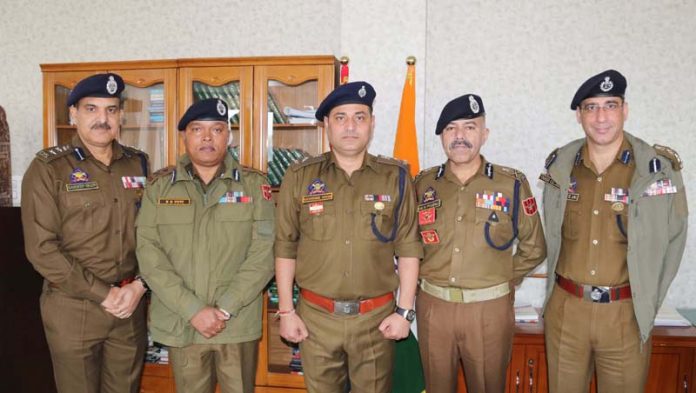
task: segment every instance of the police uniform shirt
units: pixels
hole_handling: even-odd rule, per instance
[[[591,160],[586,143],[581,149],[571,172],[571,178],[562,230],[562,243],[556,272],[564,277],[579,283],[603,286],[616,286],[628,283],[629,279],[627,265],[628,197],[628,191],[635,168],[631,146],[625,137],[616,158],[602,174],[598,174]]]
[[[102,302],[110,290],[110,284],[134,276],[137,270],[134,223],[145,181],[147,162],[144,153],[122,146],[116,141],[112,142],[113,154],[111,165],[107,166],[92,156],[76,135],[70,145],[41,151],[31,164],[24,177],[22,195],[22,215],[28,256],[33,265],[46,280],[58,286],[69,295],[89,299],[98,303]]]
[[[407,168],[394,160],[366,154],[363,165],[349,176],[338,166],[333,153],[329,152],[293,166],[285,173],[278,200],[275,252],[276,257],[296,259],[295,277],[299,286],[325,296],[337,299],[354,299],[375,297],[395,290],[398,284],[393,255],[422,258],[422,248],[418,238],[415,216],[415,198],[412,184]],[[388,238],[397,224],[394,241],[385,242],[378,240],[375,230]],[[404,171],[403,196],[399,196],[399,171]]]
[[[419,218],[419,230],[424,246],[424,259],[420,269],[420,277],[436,285],[474,289],[490,287],[525,275],[545,259],[546,249],[543,231],[535,200],[523,175],[515,170],[490,164],[482,157],[481,168],[463,185],[452,171],[449,164],[424,171],[416,178]],[[514,197],[515,182],[519,182],[519,207],[517,221],[519,243],[516,252],[512,253]]]

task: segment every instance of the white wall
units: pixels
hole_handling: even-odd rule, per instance
[[[184,2],[123,0],[119,2],[75,0],[38,1],[4,0],[0,3],[0,103],[7,111],[12,137],[13,174],[21,175],[42,143],[41,63],[151,59],[193,57],[332,54],[351,57],[351,80],[368,79],[379,92],[376,103],[377,129],[371,151],[391,155],[407,55],[417,56],[417,119],[423,169],[445,160],[433,131],[442,106],[452,98],[471,91],[483,96],[491,135],[483,153],[494,162],[519,168],[527,174],[538,198],[542,189],[535,181],[542,169],[543,160],[551,150],[583,134],[568,106],[576,89],[586,78],[607,68],[616,68],[627,76],[630,114],[626,129],[650,142],[673,146],[685,161],[684,178],[693,205],[696,192],[696,138],[693,133],[696,97],[696,2],[689,0],[643,0],[627,2],[538,0],[533,2],[462,0],[321,0]],[[666,302],[672,305],[696,307],[696,235],[691,230],[684,259]],[[527,279],[518,296],[539,304],[543,296],[541,279]],[[693,229],[696,219],[689,220]]]

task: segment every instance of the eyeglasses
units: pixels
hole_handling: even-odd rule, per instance
[[[603,105],[592,103],[586,104],[581,107],[581,111],[586,114],[593,114],[598,113],[600,109],[606,112],[611,112],[609,113],[615,112],[620,109],[624,105],[617,102],[608,102]]]

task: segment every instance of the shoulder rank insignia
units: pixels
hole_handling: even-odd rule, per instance
[[[556,149],[552,151],[545,161],[545,169],[549,169],[556,159],[558,154],[558,148],[556,148]]]
[[[416,182],[423,177],[428,174],[431,173],[437,169],[441,167],[439,166],[435,166],[420,171],[416,176],[414,179],[414,183]]]
[[[382,163],[386,164],[399,166],[404,168],[408,168],[408,164],[406,161],[394,158],[381,155],[376,156],[376,161]]]
[[[560,189],[560,185],[547,173],[542,173],[539,177],[540,180],[556,188]]]
[[[322,154],[315,156],[308,156],[301,160],[294,163],[290,165],[289,169],[296,171],[301,168],[327,160],[327,153]]]
[[[508,167],[502,166],[497,166],[498,170],[499,168],[502,174],[503,173],[513,177],[517,180],[521,181],[525,181],[526,180],[526,176],[520,171],[516,169]]]
[[[45,162],[49,162],[57,158],[64,156],[73,152],[73,147],[69,144],[61,146],[56,146],[49,148],[44,149],[38,152],[37,152],[36,156],[41,160]]]
[[[176,167],[174,166],[169,166],[160,169],[153,173],[148,180],[148,183],[154,183],[157,179],[171,175],[172,179],[172,184],[175,179]]]
[[[682,169],[683,163],[680,157],[677,152],[670,148],[666,146],[656,144],[652,146],[657,152],[658,154],[668,158],[671,162],[673,169],[678,171]]]
[[[485,174],[488,178],[493,179],[494,169],[492,164],[488,162],[485,165],[484,172],[485,170]]]

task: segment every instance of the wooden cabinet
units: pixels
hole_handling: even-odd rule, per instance
[[[687,393],[692,391],[692,382],[696,376],[696,327],[676,328],[656,327],[653,332],[651,361],[645,393]],[[522,324],[517,324],[515,334],[511,359],[507,375],[507,393],[543,393],[548,392],[547,375],[547,365],[542,324]],[[464,378],[460,369],[458,393],[466,393]],[[587,392],[597,393],[596,378],[593,378]]]
[[[230,109],[229,121],[232,132],[230,148],[242,164],[266,172],[272,185],[278,187],[285,171],[291,163],[305,156],[319,154],[329,149],[328,140],[321,124],[310,114],[336,86],[338,61],[332,56],[299,56],[290,57],[225,58],[59,64],[42,64],[44,103],[44,147],[68,143],[77,130],[70,123],[66,102],[71,89],[85,76],[110,71],[120,74],[126,83],[124,109],[120,133],[120,142],[142,149],[150,156],[152,171],[174,163],[184,151],[183,141],[177,129],[178,121],[188,107],[196,101],[208,98],[218,98],[225,101]],[[279,340],[277,321],[272,318],[273,308],[269,309],[267,295],[264,295],[263,336],[260,342],[256,392],[273,393],[288,391],[304,392],[303,376],[291,374],[288,366],[293,349]],[[174,384],[170,366],[146,364],[140,392],[174,392]]]
[[[44,147],[68,143],[75,133],[75,127],[71,125],[66,101],[71,89],[83,78],[96,73],[115,72],[122,76],[126,84],[120,139],[123,144],[136,146],[150,155],[152,171],[175,163],[178,156],[184,152],[181,136],[177,129],[178,120],[192,103],[205,98],[218,98],[224,100],[230,109],[229,117],[232,133],[231,148],[242,164],[267,172],[272,185],[278,186],[288,164],[307,155],[314,155],[328,150],[328,143],[322,126],[313,119],[295,115],[304,111],[312,111],[335,86],[337,61],[333,56],[300,56],[294,57],[220,58],[54,64],[41,65],[43,76],[44,120]]]

